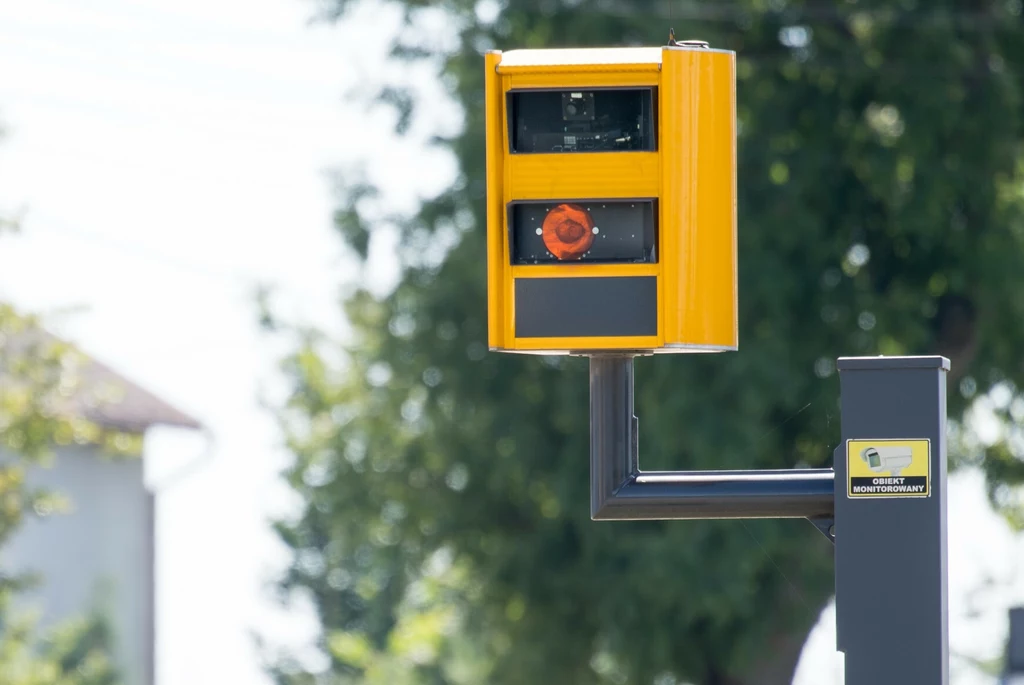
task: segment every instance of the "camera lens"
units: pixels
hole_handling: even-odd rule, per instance
[[[574,103],[570,103],[566,105],[566,113],[570,116],[574,116],[578,113],[578,109]]]

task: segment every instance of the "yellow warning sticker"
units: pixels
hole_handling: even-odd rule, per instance
[[[926,439],[910,440],[847,440],[847,460],[848,498],[930,497],[930,441]]]

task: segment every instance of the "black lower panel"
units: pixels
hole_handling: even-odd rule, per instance
[[[519,278],[515,280],[515,336],[520,337],[587,337],[610,336],[657,336],[657,278],[653,276],[638,277],[534,278]]]

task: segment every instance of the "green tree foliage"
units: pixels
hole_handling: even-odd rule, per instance
[[[94,444],[117,440],[89,421],[59,412],[75,385],[75,370],[80,357],[75,350],[42,333],[35,319],[18,313],[8,306],[0,304],[0,451],[5,457],[0,463],[0,562],[3,558],[3,548],[28,516],[59,514],[65,503],[60,494],[30,487],[25,477],[29,469],[51,463],[54,446],[72,442]],[[110,657],[111,636],[106,621],[98,614],[66,622],[46,631],[39,630],[33,617],[16,607],[17,596],[40,579],[29,576],[12,576],[0,573],[0,680],[11,685],[116,685],[119,681]]]
[[[308,338],[286,364],[293,391],[283,415],[296,461],[287,478],[306,503],[300,518],[278,525],[296,555],[283,587],[308,591],[316,602],[330,668],[314,674],[287,662],[276,670],[281,683],[713,684],[787,684],[805,637],[832,589],[831,549],[805,521],[592,524],[588,518],[586,361],[489,354],[486,327],[482,50],[493,48],[661,43],[672,24],[680,37],[699,37],[738,53],[741,350],[737,353],[638,360],[637,399],[644,467],[681,469],[828,466],[838,438],[836,356],[940,353],[952,358],[950,415],[960,419],[974,396],[998,386],[1012,399],[1024,379],[1024,201],[1020,154],[1024,34],[1019,0],[918,2],[912,0],[660,2],[452,1],[436,4],[405,0],[407,27],[395,44],[395,59],[433,63],[466,116],[461,134],[439,142],[459,160],[454,185],[399,222],[401,281],[384,297],[357,288],[344,308],[354,333],[343,345]],[[955,425],[965,455],[983,463],[998,503],[1012,511],[1011,487],[1024,477],[1017,419],[1024,417],[1024,401],[996,404],[1006,428],[996,445],[979,446],[961,422]],[[356,256],[365,258],[382,215],[373,187],[354,183],[336,218],[339,231]],[[435,49],[421,22],[441,10],[458,35],[454,49]],[[388,84],[383,100],[399,106],[401,126],[416,118],[415,98]],[[339,18],[353,3],[335,0],[328,7]],[[436,244],[454,245],[438,259]]]
[[[54,446],[71,443],[108,445],[116,450],[119,445],[131,449],[136,443],[122,435],[106,431],[86,420],[60,411],[76,388],[76,371],[81,357],[75,350],[43,333],[36,318],[19,313],[10,306],[0,302],[0,496],[0,682],[9,685],[116,685],[120,682],[109,656],[112,639],[105,619],[97,614],[66,622],[45,631],[39,629],[34,617],[15,607],[18,595],[39,580],[30,576],[13,576],[2,570],[4,547],[27,517],[60,512],[65,503],[59,494],[33,488],[25,481],[28,470],[51,463]],[[0,230],[17,228],[15,217],[0,215]]]

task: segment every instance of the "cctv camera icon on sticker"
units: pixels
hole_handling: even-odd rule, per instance
[[[894,478],[900,475],[901,470],[911,465],[912,461],[912,449],[908,447],[868,447],[861,452],[861,457],[872,472],[880,472],[889,471]]]

